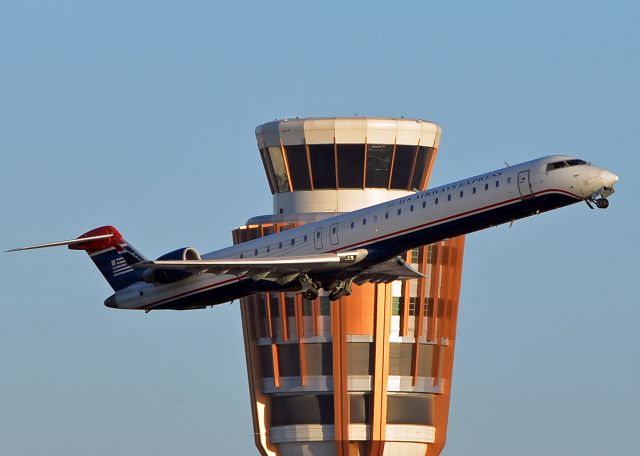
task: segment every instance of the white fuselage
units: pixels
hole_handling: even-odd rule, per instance
[[[483,174],[351,212],[334,216],[300,227],[239,244],[203,255],[202,259],[229,258],[247,259],[284,256],[301,256],[363,248],[369,250],[373,258],[382,261],[401,254],[402,250],[470,232],[590,198],[603,188],[610,188],[618,178],[612,173],[587,163],[548,170],[548,164],[573,158],[564,156],[550,156]],[[180,308],[179,302],[205,292],[215,304],[217,294],[232,300],[224,289],[231,286],[238,290],[237,296],[246,295],[239,282],[252,280],[244,277],[203,273],[169,284],[136,283],[116,293],[117,307],[131,309]]]

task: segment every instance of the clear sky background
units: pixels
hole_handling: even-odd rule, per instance
[[[416,117],[436,121],[444,130],[432,184],[437,185],[555,152],[574,154],[616,172],[621,178],[608,210],[590,210],[583,204],[467,236],[448,439],[443,455],[637,454],[640,369],[638,274],[638,208],[640,73],[640,10],[636,1],[436,2],[285,2],[39,1],[0,2],[0,206],[2,250],[26,244],[70,238],[102,224],[115,224],[130,242],[150,258],[186,245],[206,252],[231,244],[231,231],[252,216],[271,212],[271,197],[256,147],[254,128],[261,123],[286,116],[372,115]],[[94,455],[257,454],[253,443],[239,307],[225,304],[204,311],[144,313],[108,310],[101,302],[112,292],[85,254],[61,250],[0,254],[0,455]]]

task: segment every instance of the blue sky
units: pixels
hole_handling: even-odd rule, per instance
[[[232,230],[251,216],[271,212],[271,198],[256,148],[254,130],[257,124],[285,116],[373,115],[418,117],[437,121],[444,129],[433,185],[552,153],[572,153],[618,173],[621,179],[608,211],[591,211],[583,204],[467,236],[448,443],[443,455],[629,454],[634,452],[640,380],[638,331],[640,316],[636,291],[639,222],[637,196],[640,56],[640,9],[635,2],[332,2],[97,2],[28,0],[0,5],[0,122],[2,249],[76,236],[98,225],[115,224],[130,242],[151,258],[187,244],[205,252],[230,244]],[[111,290],[82,253],[56,250],[0,255],[2,298],[0,316],[0,453],[16,455],[59,454],[255,454],[238,305],[222,305],[206,311],[141,313],[108,310],[101,304]]]

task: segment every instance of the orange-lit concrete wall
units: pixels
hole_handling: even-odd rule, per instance
[[[333,394],[333,433],[320,440],[334,442],[336,455],[381,454],[402,454],[406,451],[418,451],[428,456],[439,454],[445,443],[449,408],[457,316],[464,246],[464,237],[459,237],[408,252],[405,259],[428,277],[416,281],[415,299],[411,299],[410,282],[402,282],[401,296],[393,298],[391,284],[368,284],[354,288],[352,295],[330,304],[330,316],[321,315],[320,298],[313,302],[308,315],[304,315],[302,297],[282,293],[264,297],[251,296],[240,301],[256,444],[262,454],[297,454],[289,451],[284,452],[271,440],[270,399],[281,387],[281,362],[278,356],[284,345],[298,344],[300,389],[307,383],[308,361],[306,357],[307,340],[323,335],[331,343],[332,365],[332,388],[321,392]],[[358,432],[355,428],[350,429],[350,373],[349,340],[361,335],[371,339],[373,370],[370,377],[369,414],[364,433],[355,439],[350,435]],[[423,434],[412,437],[396,426],[394,436],[389,437],[388,414],[388,396],[408,394],[429,396],[432,406],[431,426],[413,426]],[[290,224],[246,226],[234,231],[234,241],[238,243],[294,226]],[[398,359],[402,373],[394,379],[406,384],[399,389],[389,388],[391,353],[395,348],[402,348]],[[269,382],[274,382],[270,393],[263,392],[264,371],[269,371]],[[270,366],[264,366],[264,353],[265,349],[271,353]],[[328,454],[325,447],[319,454]],[[315,393],[306,389],[305,394]]]

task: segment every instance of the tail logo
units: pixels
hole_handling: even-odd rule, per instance
[[[124,258],[120,257],[111,260],[111,264],[113,276],[116,277],[123,274],[133,271],[133,269],[126,262]]]

